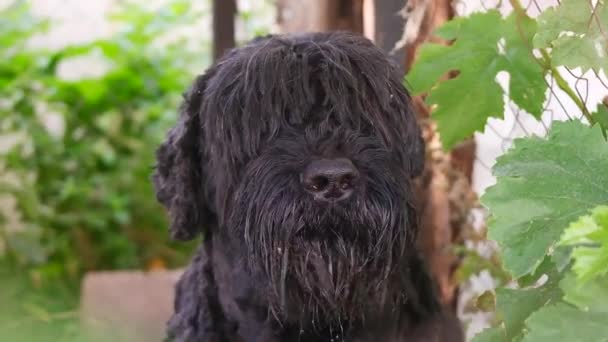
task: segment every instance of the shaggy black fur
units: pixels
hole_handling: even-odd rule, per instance
[[[414,246],[418,227],[412,196],[411,178],[422,172],[424,157],[424,147],[408,95],[387,57],[367,39],[346,32],[261,37],[241,48],[233,50],[196,80],[185,99],[179,120],[157,152],[158,164],[154,179],[159,201],[169,209],[172,238],[190,240],[205,230],[205,238],[196,257],[178,284],[174,315],[169,323],[169,339],[182,341],[460,341],[459,323],[443,314],[429,276]],[[316,201],[302,186],[301,173],[312,160],[348,157],[360,174],[349,199],[333,203]]]

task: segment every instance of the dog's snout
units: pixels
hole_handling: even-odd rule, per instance
[[[335,202],[348,198],[352,193],[359,177],[359,172],[350,160],[345,158],[340,158],[336,159],[320,159],[312,161],[305,169],[301,177],[302,183],[305,189],[314,196],[316,200]]]

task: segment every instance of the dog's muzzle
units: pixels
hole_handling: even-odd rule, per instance
[[[350,160],[345,158],[339,158],[335,159],[320,159],[310,162],[300,177],[304,189],[313,196],[314,200],[322,202],[336,202],[345,200],[351,196],[356,189],[360,179],[360,173]]]

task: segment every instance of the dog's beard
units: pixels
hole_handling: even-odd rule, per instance
[[[403,299],[396,285],[395,271],[401,251],[394,251],[395,255],[374,252],[358,243],[339,236],[331,240],[309,239],[298,237],[287,241],[275,240],[271,252],[264,256],[259,255],[252,261],[258,264],[268,280],[268,289],[270,296],[270,308],[275,316],[281,319],[296,319],[302,322],[339,322],[343,320],[355,321],[365,319],[365,314],[373,314],[385,311],[391,311],[397,303],[402,303]]]
[[[237,193],[229,225],[238,235],[243,236],[251,269],[266,282],[265,291],[272,314],[281,321],[322,322],[329,324],[351,321],[364,320],[366,315],[389,313],[407,300],[400,277],[405,272],[407,253],[412,252],[415,233],[415,226],[403,184],[391,184],[389,178],[375,184],[369,181],[365,193],[360,193],[343,204],[331,206],[314,202],[307,194],[299,192],[289,177],[278,177],[274,176],[271,182],[265,182],[263,177],[244,185]]]

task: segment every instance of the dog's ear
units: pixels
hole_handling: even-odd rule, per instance
[[[200,118],[203,95],[209,74],[198,77],[186,94],[180,110],[180,115],[177,123],[168,133],[165,141],[161,145],[156,152],[157,164],[153,179],[158,201],[168,209],[170,218],[170,234],[173,239],[180,240],[190,240],[194,238],[201,232],[203,227],[212,224],[215,216],[210,209],[206,201],[203,187],[205,174],[206,163],[202,149],[203,138]]]

